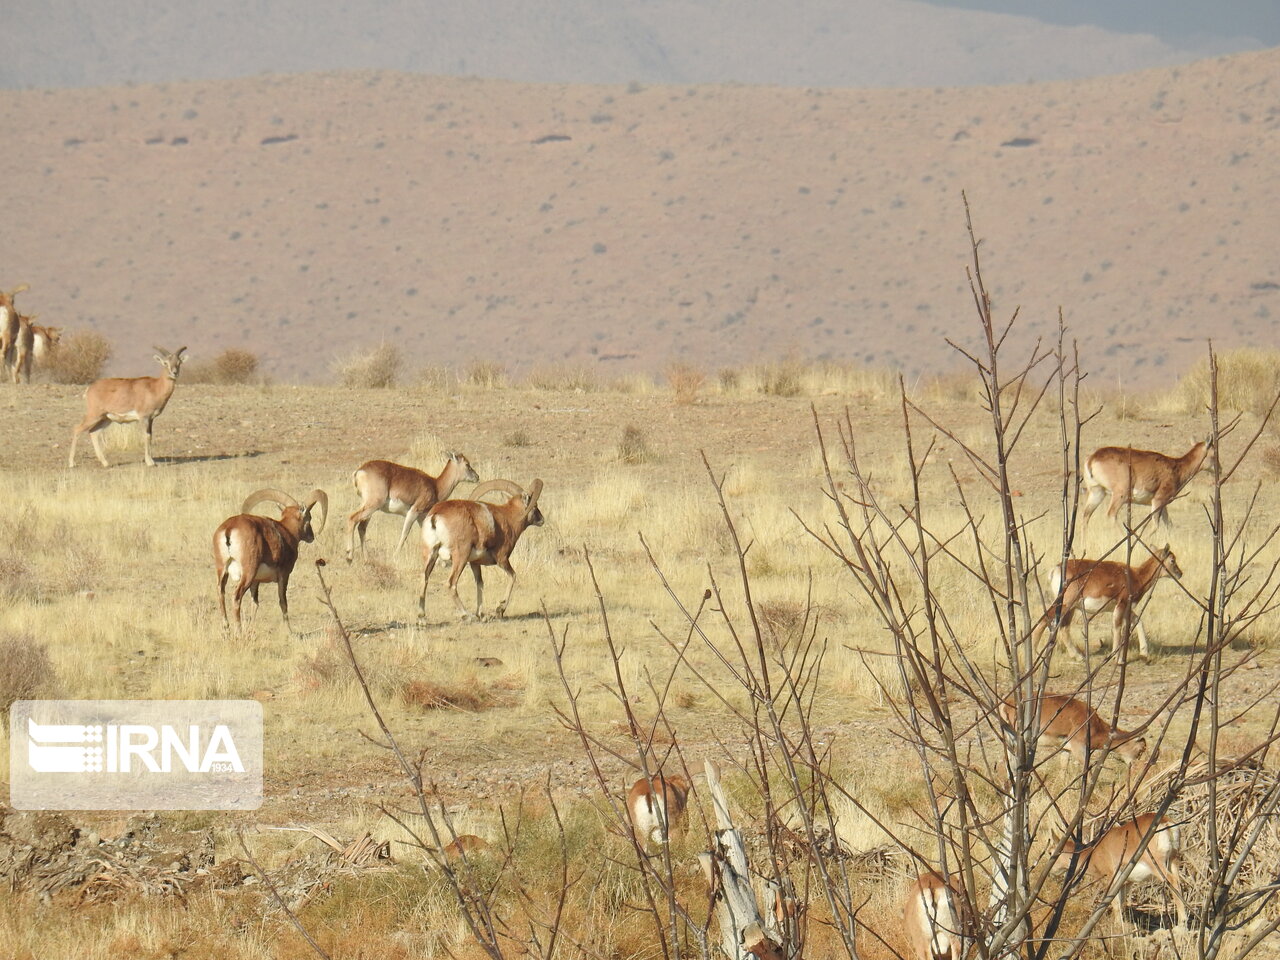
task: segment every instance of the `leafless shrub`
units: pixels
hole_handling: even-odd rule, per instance
[[[112,348],[109,341],[101,334],[90,331],[80,331],[63,336],[58,349],[52,355],[48,370],[54,382],[62,384],[88,384],[99,378],[105,365],[112,355]]]
[[[722,393],[735,393],[740,389],[742,378],[741,372],[736,368],[722,368],[718,374],[718,380],[720,389]]]
[[[684,362],[675,362],[668,365],[665,372],[668,383],[672,389],[675,403],[679,405],[693,405],[697,400],[699,392],[706,380],[706,374],[700,369]]]
[[[26,635],[0,635],[0,715],[7,730],[10,707],[18,700],[46,698],[56,693],[58,684],[57,675],[45,645]]]
[[[393,387],[401,371],[403,360],[397,348],[388,343],[384,343],[371,351],[354,354],[337,362],[334,368],[343,387],[376,389]]]
[[[620,462],[631,465],[638,465],[653,460],[653,454],[648,444],[646,435],[642,429],[634,425],[627,425],[623,430],[617,446],[617,457]]]
[[[516,448],[523,448],[531,446],[533,441],[527,431],[522,428],[518,428],[505,436],[503,442],[505,446]]]

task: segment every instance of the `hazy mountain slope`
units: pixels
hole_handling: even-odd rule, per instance
[[[1273,250],[1280,206],[1276,84],[1280,55],[1269,51],[1103,80],[950,91],[813,91],[736,87],[563,87],[381,74],[336,74],[83,91],[0,93],[0,118],[11,135],[2,173],[8,226],[0,244],[0,284],[32,283],[24,303],[50,323],[93,324],[121,343],[116,369],[147,369],[150,343],[188,343],[199,354],[239,344],[263,353],[279,377],[322,377],[333,355],[386,338],[402,345],[418,365],[493,355],[515,366],[564,358],[617,369],[658,368],[678,353],[712,368],[789,350],[928,371],[952,362],[940,338],[971,329],[960,189],[969,191],[1001,312],[1021,305],[1027,324],[1049,332],[1061,304],[1100,377],[1156,378],[1198,356],[1209,333],[1220,344],[1275,343],[1280,273]]]
[[[0,87],[90,86],[345,69],[393,69],[433,74],[472,75],[531,81],[645,83],[725,82],[844,87],[873,86],[947,86],[1072,78],[1184,62],[1199,54],[1145,35],[1050,25],[1026,17],[936,7],[913,0],[809,0],[781,5],[773,0],[563,0],[552,5],[493,0],[468,2],[309,0],[150,3],[137,0],[39,2],[18,0],[5,15],[5,56],[0,61]]]

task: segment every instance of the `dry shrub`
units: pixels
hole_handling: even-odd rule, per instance
[[[341,384],[346,387],[376,389],[389,388],[394,386],[401,371],[403,360],[398,350],[390,343],[384,343],[371,351],[354,354],[336,363],[335,370]]]
[[[1219,407],[1223,409],[1260,414],[1266,411],[1280,391],[1280,351],[1246,348],[1217,354]],[[1210,378],[1209,362],[1207,357],[1197,362],[1179,380],[1172,394],[1173,405],[1181,412],[1189,414],[1202,414],[1209,406]]]
[[[634,425],[626,425],[618,442],[617,455],[619,461],[627,464],[636,465],[648,462],[654,459],[644,431]]]
[[[48,368],[52,381],[62,384],[88,384],[99,378],[103,368],[112,355],[112,348],[109,341],[99,333],[88,331],[81,331],[62,336],[58,349],[52,355]]]
[[[601,383],[595,371],[583,365],[565,364],[557,364],[549,366],[533,368],[525,378],[525,386],[531,389],[566,392],[598,392],[601,388]]]
[[[48,697],[56,692],[57,676],[45,645],[37,642],[29,635],[7,635],[0,638],[0,714],[7,729],[10,708],[15,701]]]
[[[741,373],[737,368],[724,368],[719,371],[718,378],[720,390],[724,393],[735,393],[740,389],[742,380]]]
[[[516,448],[524,448],[532,445],[532,440],[528,433],[523,428],[518,428],[506,436],[503,441],[505,446]]]
[[[183,380],[193,383],[207,383],[219,385],[241,385],[255,382],[259,364],[258,357],[250,351],[237,348],[229,348],[207,363],[187,364],[183,369]]]
[[[468,365],[464,372],[464,382],[470,386],[482,389],[499,389],[505,387],[507,382],[507,374],[505,366],[499,362],[487,360],[475,360]]]
[[[703,371],[689,364],[682,362],[674,362],[668,366],[665,372],[667,380],[673,391],[675,403],[682,405],[690,405],[695,403],[699,392],[706,380],[706,376]]]
[[[804,362],[795,357],[788,357],[781,360],[761,365],[758,371],[760,391],[767,395],[782,397],[792,397],[800,395],[802,391],[805,368]]]
[[[474,682],[459,684],[449,684],[428,680],[413,680],[404,683],[400,690],[400,695],[406,706],[415,707],[423,711],[449,708],[475,712],[510,705],[510,699],[490,687]]]

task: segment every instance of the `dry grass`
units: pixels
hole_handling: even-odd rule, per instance
[[[103,335],[90,331],[80,331],[63,335],[59,346],[50,359],[48,368],[50,377],[56,384],[88,384],[99,378],[103,368],[112,355],[112,345]]]
[[[614,843],[574,780],[577,749],[556,723],[550,704],[562,702],[539,613],[544,604],[557,634],[569,629],[566,667],[590,721],[609,731],[619,708],[602,686],[612,674],[599,650],[598,611],[581,556],[590,549],[639,711],[653,710],[648,679],[675,670],[671,696],[682,746],[707,751],[726,730],[727,713],[689,671],[726,679],[722,664],[695,639],[681,667],[650,622],[681,642],[688,631],[648,566],[636,533],[643,533],[679,596],[696,604],[712,571],[723,582],[729,612],[742,616],[727,536],[695,451],[701,446],[726,477],[726,495],[749,552],[760,616],[786,645],[797,635],[808,590],[821,613],[817,638],[828,650],[814,716],[856,797],[891,823],[903,821],[922,797],[914,774],[888,784],[854,754],[915,770],[900,743],[884,735],[899,679],[887,639],[870,611],[850,597],[848,579],[800,529],[790,509],[809,520],[830,521],[809,437],[808,406],[752,392],[741,408],[727,397],[681,412],[668,396],[595,394],[523,427],[536,443],[516,444],[505,411],[530,405],[524,393],[414,394],[414,417],[402,417],[404,396],[376,390],[364,396],[360,424],[377,450],[435,470],[441,449],[463,448],[483,476],[544,477],[547,525],[528,531],[512,557],[521,577],[507,620],[459,625],[438,567],[428,593],[426,624],[415,619],[423,565],[416,546],[391,554],[400,518],[378,517],[370,527],[370,562],[329,564],[326,575],[391,724],[442,778],[442,794],[483,822],[467,829],[494,839],[497,804],[507,809],[550,768],[567,817],[576,863],[594,871],[571,910],[573,930],[598,949],[643,951],[644,927],[634,919],[632,880],[597,855]],[[391,836],[372,805],[398,786],[386,754],[355,732],[370,729],[366,709],[315,597],[314,557],[334,559],[345,543],[344,514],[355,506],[350,486],[352,421],[336,417],[333,389],[280,390],[245,447],[270,451],[260,457],[67,474],[24,447],[7,460],[0,526],[7,549],[0,546],[0,631],[42,639],[60,694],[77,697],[266,697],[270,777],[280,785],[261,821],[315,823],[340,834],[361,817],[375,835]],[[329,528],[304,551],[289,594],[296,636],[285,633],[270,584],[257,614],[247,600],[245,636],[227,639],[218,620],[206,537],[246,494],[266,482],[323,486],[333,499]],[[19,944],[39,943],[41,957],[130,955],[135,947],[162,955],[165,943],[203,944],[235,916],[260,933],[257,906],[237,900],[180,912],[169,902],[137,901],[106,911],[29,911],[1,908],[0,955],[21,956]],[[425,873],[407,871],[345,884],[303,914],[330,947],[395,956],[419,952],[473,956],[446,892]],[[1157,686],[1181,668],[1195,629],[1192,603],[1164,582],[1143,617],[1157,654],[1155,663],[1131,668]],[[935,559],[936,589],[964,646],[987,663],[997,635],[992,613],[958,563]],[[893,422],[893,400],[871,401],[859,436],[879,488],[893,496],[909,495],[899,438],[880,424]],[[1053,453],[1038,454],[1013,466],[1029,533],[1043,551],[1056,543],[1054,523],[1039,516],[1056,502]],[[1173,544],[1191,591],[1205,592],[1210,551],[1198,520],[1206,486],[1197,480],[1174,508]],[[218,444],[235,443],[256,391],[231,389],[196,411],[174,402],[157,440],[230,421]],[[966,563],[974,560],[964,523],[942,449],[924,490],[927,521]],[[273,926],[271,936],[246,933],[217,954],[235,959],[306,955],[305,946]],[[520,864],[535,878],[553,876],[552,841],[541,833],[519,849]],[[966,437],[981,430],[983,412],[960,384],[947,410]],[[1091,425],[1085,443],[1132,439],[1132,424],[1107,414]],[[840,835],[861,851],[876,846],[874,831],[851,810],[841,816]],[[899,880],[865,880],[858,889],[880,903],[888,930]],[[742,422],[746,411],[778,426],[757,442],[743,443]],[[1055,450],[1053,422],[1037,418],[1025,443]],[[1115,531],[1095,519],[1086,548],[1094,554],[1114,545]],[[486,571],[486,608],[505,593],[505,576]],[[73,422],[79,398],[68,395],[48,422]],[[815,401],[825,423],[845,407],[842,395]],[[1177,417],[1155,430],[1182,437],[1194,423]],[[830,369],[803,382],[830,388],[842,374]],[[1264,486],[1264,511],[1280,512],[1280,492]],[[229,857],[231,818],[215,815]],[[303,432],[270,431],[276,423],[314,424]],[[1263,641],[1276,633],[1272,618],[1255,626]],[[476,658],[497,658],[502,665],[481,670]],[[694,874],[683,889],[706,896]],[[739,798],[745,812],[756,810],[749,791]],[[470,574],[464,575],[462,596],[472,602]],[[345,932],[361,923],[359,945]],[[505,794],[487,781],[511,781]],[[1245,485],[1264,474],[1244,471]]]
[[[335,362],[334,369],[340,384],[345,387],[371,389],[395,387],[402,369],[403,359],[399,350],[391,344],[385,343],[369,351],[355,353]]]

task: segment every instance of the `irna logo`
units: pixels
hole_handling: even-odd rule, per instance
[[[262,706],[256,701],[17,701],[10,709],[10,803],[16,809],[217,809],[254,810],[262,803]]]
[[[40,724],[28,717],[28,758],[32,771],[43,773],[129,773],[136,770],[168,774],[179,768],[189,773],[246,772],[229,728],[226,724],[217,724],[205,735],[198,724],[180,730],[169,724],[158,726],[139,724]]]

